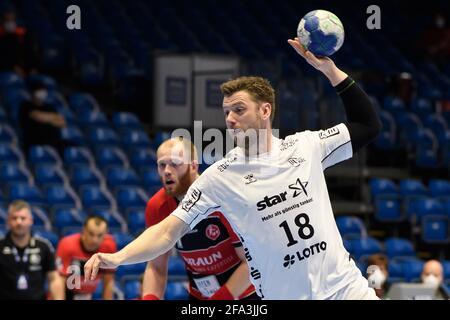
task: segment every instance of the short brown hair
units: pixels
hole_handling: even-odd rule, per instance
[[[274,89],[268,80],[261,77],[251,76],[244,76],[226,82],[221,85],[221,91],[224,96],[230,96],[239,91],[245,91],[249,93],[253,99],[257,102],[265,102],[270,103],[272,107],[271,112],[270,119],[272,123],[275,115],[275,91]]]
[[[25,208],[29,210],[30,214],[31,212],[31,207],[26,201],[20,200],[16,200],[12,202],[11,202],[8,208],[8,214],[11,214],[21,210]]]
[[[374,254],[370,256],[369,255],[367,262],[368,265],[374,265],[383,266],[387,271],[388,267],[388,257],[383,254]]]

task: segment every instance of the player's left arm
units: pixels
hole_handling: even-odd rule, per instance
[[[115,281],[115,276],[114,272],[105,272],[103,275],[103,300],[112,300],[113,298],[114,285]]]
[[[381,122],[372,103],[366,93],[356,84],[354,80],[336,66],[330,58],[326,57],[319,58],[315,56],[310,52],[305,50],[296,37],[296,40],[288,40],[289,44],[310,64],[325,75],[336,90],[338,94],[341,98],[347,115],[347,121],[346,125],[349,131],[352,147],[354,153],[375,139],[382,127]]]
[[[226,282],[214,295],[210,297],[210,300],[234,300],[238,298],[247,289],[248,289],[251,284],[249,277],[248,265],[246,260],[244,251],[242,246],[235,248],[237,254],[241,260],[241,262],[237,269],[232,273],[230,277]]]

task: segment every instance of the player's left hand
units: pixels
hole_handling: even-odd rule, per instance
[[[288,42],[296,51],[300,55],[311,65],[316,69],[326,74],[330,73],[330,72],[336,67],[334,63],[330,58],[326,57],[317,57],[311,52],[305,49],[297,37],[294,39],[289,39]]]

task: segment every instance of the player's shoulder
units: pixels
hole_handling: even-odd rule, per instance
[[[34,246],[43,249],[45,249],[52,252],[54,251],[54,248],[51,242],[47,239],[38,235],[35,235],[34,234],[32,242],[33,240],[35,241]]]
[[[149,199],[147,203],[147,207],[156,208],[160,207],[166,202],[167,202],[169,197],[167,195],[164,189],[165,188],[162,188],[157,192]]]
[[[80,233],[76,233],[74,234],[68,235],[60,239],[58,246],[59,247],[71,248],[72,247],[75,245],[79,244],[80,238],[81,237]]]

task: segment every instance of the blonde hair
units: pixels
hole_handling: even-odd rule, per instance
[[[9,206],[8,207],[8,214],[11,214],[19,211],[25,208],[31,213],[31,207],[26,201],[20,200],[16,200],[12,202],[11,202]]]
[[[266,102],[270,104],[272,108],[270,118],[272,124],[275,114],[276,107],[275,104],[275,91],[274,89],[268,80],[261,77],[251,76],[243,76],[226,82],[222,84],[220,88],[223,95],[226,96],[230,96],[237,92],[241,91],[245,91],[249,93],[253,100],[258,103],[262,102]]]
[[[198,162],[198,155],[197,150],[194,144],[189,140],[181,136],[177,137],[175,137],[167,140],[162,143],[157,149],[157,153],[163,148],[172,148],[178,144],[182,144],[183,148],[183,154],[186,155],[190,155],[190,161],[193,162],[193,161]]]

